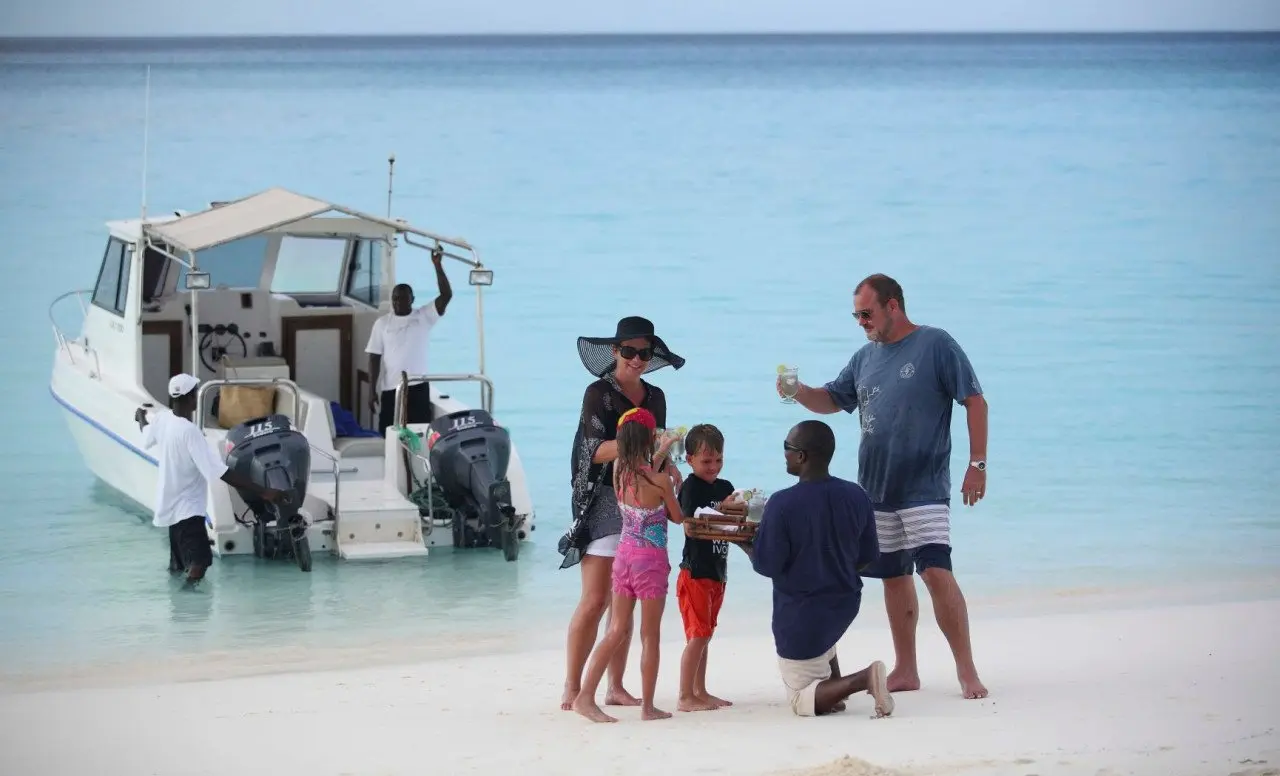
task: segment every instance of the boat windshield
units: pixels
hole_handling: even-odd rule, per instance
[[[244,290],[269,287],[270,292],[295,296],[329,296],[341,293],[370,305],[377,306],[381,293],[384,253],[382,240],[355,237],[311,236],[286,235],[280,238],[273,271],[264,279],[271,252],[272,239],[265,234],[236,240],[198,252],[195,257],[200,271],[210,273],[210,287]],[[156,265],[152,274],[158,275],[148,288],[163,282],[164,257],[149,250],[148,259]],[[177,290],[184,288],[187,267],[175,264],[178,268]]]
[[[341,279],[342,267],[349,248],[349,238],[317,237],[286,235],[281,240],[270,288],[271,292],[287,294],[333,294],[338,292]]]
[[[244,238],[210,248],[196,253],[196,260],[199,270],[210,274],[211,287],[222,286],[233,289],[256,289],[260,287],[269,244],[269,238],[265,235]],[[181,268],[176,288],[184,288],[187,269],[184,265],[177,265]]]

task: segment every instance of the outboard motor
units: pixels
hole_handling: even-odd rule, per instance
[[[452,521],[454,547],[500,547],[508,561],[516,560],[520,550],[510,482],[506,478],[510,454],[510,439],[507,431],[495,423],[487,411],[476,409],[469,409],[438,417],[431,422],[428,438],[429,460],[433,477],[455,514]]]
[[[305,499],[311,466],[310,445],[305,436],[293,428],[288,417],[280,413],[248,420],[230,429],[227,435],[227,466],[241,476],[263,487],[279,490],[286,494],[275,504],[265,502],[252,493],[236,489],[254,516],[253,532],[254,554],[258,557],[292,556],[304,573],[311,571],[311,555],[306,533],[306,518],[298,512]]]

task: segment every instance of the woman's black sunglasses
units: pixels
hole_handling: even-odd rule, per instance
[[[624,360],[629,360],[638,357],[643,361],[648,361],[652,359],[654,351],[651,345],[641,349],[626,345],[618,346],[618,351]]]

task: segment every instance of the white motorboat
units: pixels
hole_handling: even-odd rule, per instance
[[[425,555],[430,547],[500,547],[510,561],[535,527],[535,515],[518,452],[492,418],[495,385],[485,373],[482,291],[494,278],[471,244],[277,187],[198,212],[108,222],[105,252],[93,290],[63,293],[50,308],[56,342],[50,387],[88,468],[101,480],[150,511],[158,473],[154,452],[145,450],[134,414],[138,406],[166,407],[168,378],[184,370],[202,379],[195,421],[220,456],[228,456],[228,433],[279,415],[306,438],[311,454],[301,515],[308,553],[330,551],[347,560]],[[383,436],[362,429],[378,426],[369,407],[370,390],[364,347],[375,319],[389,311],[400,242],[427,251],[441,246],[447,259],[469,266],[469,283],[476,287],[478,370],[463,374],[399,375],[396,420]],[[216,555],[263,554],[262,526],[271,521],[230,486],[217,481],[211,487],[206,525]],[[479,428],[502,436],[493,471],[479,477],[467,471],[478,450],[470,441],[449,445],[448,477],[433,476],[434,440]],[[404,424],[403,388],[420,378],[430,381],[433,424]],[[478,386],[481,408],[471,409],[446,391],[463,382]],[[74,337],[56,319],[78,299],[82,328]],[[500,505],[481,503],[484,487],[499,495]]]

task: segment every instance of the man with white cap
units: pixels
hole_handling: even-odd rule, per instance
[[[212,561],[212,552],[205,525],[209,483],[220,479],[232,486],[256,493],[269,502],[274,502],[283,495],[281,491],[262,487],[238,476],[230,470],[209,444],[203,433],[190,419],[195,409],[199,379],[189,374],[178,374],[169,381],[168,392],[173,401],[173,412],[161,410],[148,419],[146,407],[138,408],[134,416],[143,434],[143,446],[148,449],[158,448],[158,477],[153,525],[168,529],[170,544],[170,573],[187,572],[187,583],[193,585],[201,580]]]

